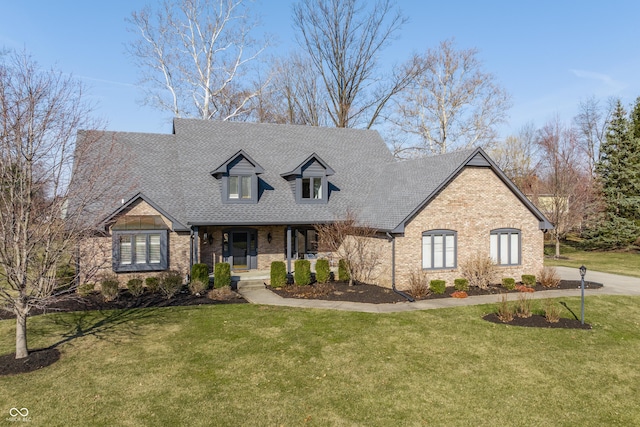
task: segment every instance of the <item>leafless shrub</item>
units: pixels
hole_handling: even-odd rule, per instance
[[[230,286],[223,286],[225,287],[211,289],[207,294],[207,297],[212,300],[219,301],[226,301],[234,299],[238,297],[238,296],[235,292],[231,290]]]
[[[208,283],[206,283],[201,280],[195,279],[190,282],[188,286],[189,290],[192,295],[196,295],[198,296],[202,295],[208,286]]]
[[[551,300],[544,300],[544,309],[546,321],[550,323],[555,323],[559,322],[560,316],[562,311],[562,307],[556,304]]]
[[[318,234],[319,246],[323,251],[330,251],[336,258],[346,260],[346,267],[349,271],[349,285],[353,285],[354,281],[364,283],[369,283],[375,280],[375,272],[381,261],[381,253],[377,235],[377,230],[364,224],[360,224],[353,212],[347,211],[345,219],[326,224],[315,225],[315,229]]]
[[[408,291],[414,298],[418,299],[426,297],[430,294],[429,287],[429,281],[426,273],[421,269],[420,270],[414,271],[409,275],[409,287]]]
[[[501,294],[501,300],[498,306],[497,315],[500,321],[507,323],[513,320],[514,316],[514,311],[512,305],[508,301],[507,294]]]
[[[521,318],[527,318],[531,317],[532,313],[532,299],[528,295],[528,293],[520,292],[522,293],[518,293],[518,298],[516,306],[516,315]]]
[[[483,289],[487,289],[490,284],[494,282],[497,274],[497,270],[495,265],[489,256],[481,253],[476,253],[476,254],[467,259],[460,264],[460,269],[462,276],[468,280],[470,286],[474,286]]]
[[[542,286],[546,288],[557,288],[560,283],[560,279],[559,275],[554,267],[543,267],[538,274],[538,279]]]

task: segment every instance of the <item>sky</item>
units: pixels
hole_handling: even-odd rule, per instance
[[[501,138],[516,133],[523,126],[531,123],[538,128],[557,117],[568,123],[577,114],[580,101],[595,97],[605,103],[610,96],[620,98],[625,106],[631,105],[640,94],[640,0],[473,0],[461,1],[397,0],[397,5],[409,19],[380,58],[383,68],[406,61],[412,55],[436,47],[440,41],[454,37],[457,48],[476,48],[484,71],[494,74],[497,80],[513,97],[508,122],[499,129]],[[125,20],[132,12],[161,1],[133,0],[89,1],[84,0],[0,0],[0,48],[27,51],[42,67],[51,67],[80,79],[87,87],[90,100],[97,104],[96,115],[106,121],[107,129],[119,131],[171,133],[171,118],[165,113],[141,104],[142,95],[137,84],[139,71],[126,53],[125,45],[134,36]],[[250,6],[262,22],[261,29],[277,41],[270,51],[272,55],[285,54],[296,47],[291,15],[293,0],[258,0]]]

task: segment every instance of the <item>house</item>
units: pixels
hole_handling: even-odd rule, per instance
[[[450,285],[460,276],[459,264],[477,252],[492,257],[504,277],[519,278],[521,274],[536,274],[543,266],[543,232],[552,227],[548,220],[509,180],[481,148],[406,161],[395,160],[377,131],[285,125],[174,119],[172,134],[106,132],[100,137],[106,146],[113,143],[128,161],[127,186],[121,186],[121,193],[103,202],[100,232],[87,240],[100,254],[83,252],[79,264],[81,269],[101,264],[118,275],[151,274],[171,269],[187,273],[194,262],[206,263],[212,270],[215,263],[228,262],[234,270],[268,269],[273,260],[285,260],[290,271],[292,259],[318,257],[318,237],[313,225],[342,220],[348,211],[355,213],[359,221],[378,230],[376,242],[382,255],[376,281],[381,285],[405,288],[410,273],[425,270],[431,278],[445,279]],[[79,161],[74,172],[81,175],[84,164]]]

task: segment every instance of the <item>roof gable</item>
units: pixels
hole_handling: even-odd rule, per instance
[[[219,166],[211,172],[211,175],[217,176],[228,173],[231,168],[243,160],[243,159],[251,165],[255,174],[259,174],[264,173],[264,169],[243,150],[239,150],[225,161]]]
[[[281,174],[282,177],[299,176],[303,174],[303,171],[313,164],[316,161],[324,170],[325,175],[328,176],[335,174],[335,171],[319,156],[314,152],[301,163],[294,168],[290,171]]]

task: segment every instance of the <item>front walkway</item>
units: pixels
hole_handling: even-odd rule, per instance
[[[464,299],[448,298],[389,304],[374,304],[338,301],[329,301],[310,299],[283,298],[268,290],[264,286],[261,280],[269,277],[264,277],[264,272],[256,273],[250,280],[243,272],[242,277],[243,282],[238,286],[238,291],[249,303],[280,306],[307,308],[315,308],[376,313],[385,313],[424,310],[431,309],[495,303],[500,301],[500,295],[473,296]],[[640,278],[629,277],[591,271],[587,271],[585,280],[604,284],[602,289],[585,289],[585,295],[635,295],[640,296]],[[574,290],[540,291],[530,294],[535,299],[580,296],[580,288]],[[562,279],[569,280],[580,280],[580,275],[577,269],[562,267],[556,268]]]

